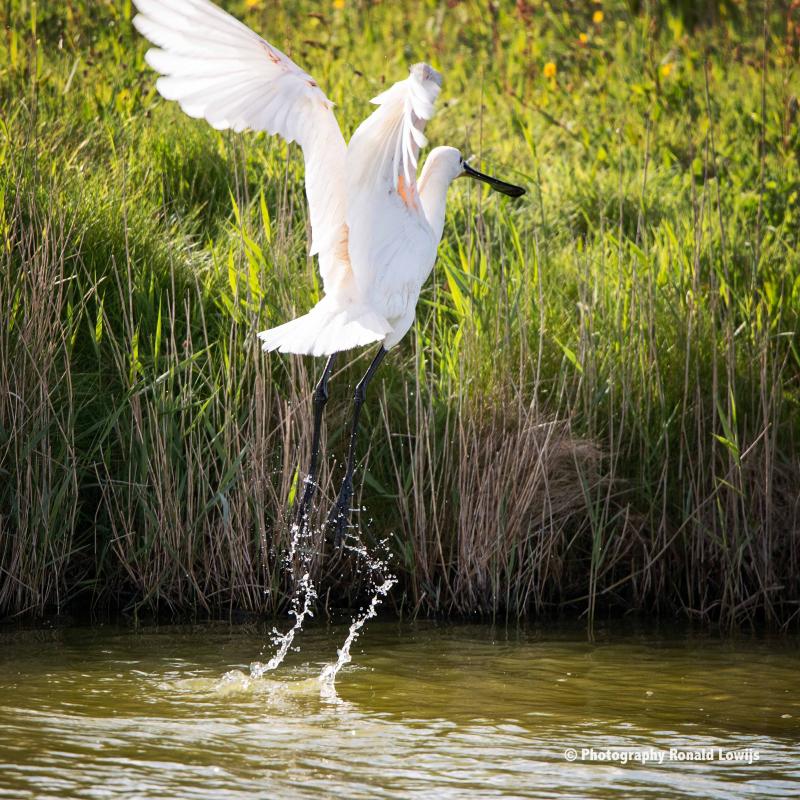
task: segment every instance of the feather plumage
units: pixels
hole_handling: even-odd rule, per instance
[[[311,76],[275,47],[208,0],[132,0],[140,12],[133,24],[157,47],[147,52],[147,63],[161,75],[156,88],[166,99],[176,101],[189,116],[204,119],[216,129],[265,131],[298,143],[304,152],[306,189],[312,233],[311,254],[317,254],[326,295],[309,314],[261,335],[265,348],[319,355],[379,341],[389,348],[409,329],[421,286],[433,265],[439,238],[428,223],[417,186],[418,153],[427,143],[424,130],[441,87],[441,75],[425,63],[413,66],[408,77],[372,100],[379,108],[360,126],[347,147],[334,115],[333,105]]]

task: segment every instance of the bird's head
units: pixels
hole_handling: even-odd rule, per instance
[[[487,183],[493,189],[511,197],[519,197],[527,193],[524,188],[505,182],[481,172],[471,167],[458,149],[453,147],[443,146],[434,148],[430,153],[426,163],[426,169],[432,169],[439,173],[448,184],[459,177],[467,177]]]

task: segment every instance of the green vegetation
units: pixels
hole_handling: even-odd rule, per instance
[[[224,4],[310,71],[334,102],[347,136],[370,111],[368,100],[419,60],[429,60],[446,75],[438,114],[427,130],[433,144],[450,143],[477,155],[483,167],[531,190],[518,204],[461,181],[454,186],[438,266],[420,302],[418,324],[387,361],[372,389],[364,420],[360,527],[368,542],[386,539],[401,581],[392,599],[410,612],[534,612],[636,609],[723,621],[790,624],[800,612],[800,110],[800,8],[772,2],[770,14],[722,1],[711,15],[678,16],[681,4],[430,2],[232,0]],[[147,46],[131,27],[131,0],[3,0],[0,42],[0,614],[36,613],[77,604],[206,613],[281,610],[287,601],[280,557],[287,535],[287,507],[310,444],[310,391],[321,362],[260,353],[254,333],[310,308],[320,288],[308,256],[302,160],[298,149],[261,134],[219,134],[158,97],[143,56]],[[327,419],[326,453],[343,457],[350,394],[367,355],[335,374]],[[322,551],[314,564],[326,604],[354,602],[364,587]],[[334,496],[341,469],[327,458],[321,477],[321,516]]]

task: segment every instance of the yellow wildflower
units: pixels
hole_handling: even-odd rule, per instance
[[[593,14],[592,20],[596,24],[601,24],[605,16],[601,10],[596,10]]]
[[[580,33],[579,36],[579,41],[583,44],[587,44],[589,36],[585,33]]]
[[[245,0],[245,5],[247,9],[252,9],[256,8],[259,4],[261,0]]]
[[[547,62],[544,66],[543,74],[547,78],[554,78],[557,72],[557,65],[553,62]]]
[[[673,63],[665,63],[661,65],[660,70],[661,76],[665,78],[669,76],[673,68]]]
[[[346,4],[346,0],[333,0],[333,7],[340,10],[344,8]]]

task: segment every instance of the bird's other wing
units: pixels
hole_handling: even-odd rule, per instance
[[[147,63],[163,76],[156,82],[157,89],[164,98],[177,101],[188,116],[206,119],[215,129],[264,131],[282,136],[287,142],[297,141],[304,153],[306,188],[312,232],[311,254],[320,253],[320,270],[324,283],[338,267],[350,267],[341,263],[341,254],[346,248],[345,142],[332,110],[333,105],[312,78],[288,57],[237,20],[207,0],[132,0],[140,13],[133,21],[137,30],[155,45],[146,55]]]
[[[349,250],[353,271],[364,292],[380,277],[378,273],[414,256],[411,251],[418,242],[430,249],[428,240],[432,236],[420,203],[416,179],[419,150],[428,143],[423,129],[434,113],[434,103],[441,89],[442,76],[428,64],[417,64],[411,68],[409,77],[395,84],[371,101],[380,106],[355,132],[350,142],[347,155],[347,220],[349,228]],[[429,266],[420,264],[419,269]]]

